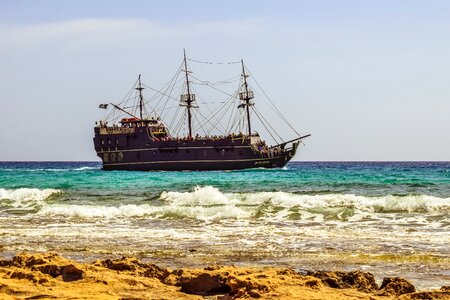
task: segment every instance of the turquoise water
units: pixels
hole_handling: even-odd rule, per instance
[[[450,163],[444,162],[424,162],[418,163],[400,162],[396,163],[340,162],[318,162],[304,163],[294,162],[290,164],[288,168],[271,170],[257,169],[240,171],[220,172],[127,172],[116,171],[106,172],[100,170],[100,164],[93,162],[5,162],[0,164],[0,186],[5,189],[28,188],[46,188],[63,189],[69,192],[73,190],[100,190],[117,192],[123,190],[132,190],[137,193],[142,192],[159,193],[163,189],[172,188],[178,191],[188,191],[194,186],[205,186],[212,185],[229,192],[280,191],[299,193],[323,193],[332,192],[345,193],[349,192],[364,195],[384,195],[394,193],[398,195],[421,194],[448,197],[450,181]]]
[[[56,251],[79,260],[89,260],[103,256],[132,255],[164,265],[203,265],[211,263],[286,265],[300,270],[313,269],[361,269],[372,272],[379,277],[388,275],[409,277],[419,287],[437,287],[450,281],[450,162],[444,162],[344,162],[290,163],[287,168],[271,170],[258,169],[223,172],[140,172],[102,171],[98,162],[2,162],[0,166],[0,254],[7,257],[21,251]]]

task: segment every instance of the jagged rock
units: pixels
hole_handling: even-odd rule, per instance
[[[149,264],[141,262],[135,258],[123,257],[120,259],[111,260],[113,259],[107,259],[94,262],[95,265],[104,267],[113,270],[121,272],[122,271],[127,271],[146,277],[152,278],[156,278],[162,280],[170,274],[166,269],[163,269],[153,264]]]
[[[4,260],[0,259],[0,267],[7,267],[11,266],[11,261],[9,260]]]
[[[450,286],[442,286],[440,290],[415,292],[401,295],[398,299],[405,300],[446,300],[450,299]]]
[[[207,273],[203,273],[195,277],[184,277],[180,278],[181,291],[189,294],[204,295],[210,295],[225,294],[230,292],[231,288],[226,284],[227,278],[219,275],[211,275]]]
[[[399,296],[404,294],[413,293],[415,292],[415,287],[410,282],[403,278],[397,277],[394,277],[390,278],[384,278],[382,283],[380,287],[380,295],[387,295],[385,296],[392,295]]]
[[[330,287],[335,288],[355,288],[361,291],[369,293],[378,290],[378,285],[376,284],[374,276],[370,273],[360,272],[362,271],[342,272],[338,271],[334,272],[318,271],[313,272],[308,272],[307,275],[315,277],[321,279],[324,284]]]
[[[8,273],[8,277],[12,279],[25,279],[31,281],[35,283],[42,284],[49,282],[47,278],[40,276],[37,274],[29,271],[18,269]]]
[[[135,271],[136,267],[135,260],[134,260],[130,258],[123,257],[123,258],[119,260],[120,259],[111,260],[113,259],[106,259],[102,261],[98,262],[101,263],[99,264],[109,269],[119,271]]]
[[[60,271],[63,281],[69,282],[71,281],[75,281],[81,279],[83,275],[83,271],[72,264],[68,265],[61,267]]]
[[[260,296],[255,296],[260,295],[269,292],[272,288],[268,285],[264,283],[267,279],[262,280],[264,281],[254,280],[259,277],[256,274],[255,278],[245,277],[247,278],[241,278],[233,276],[228,276],[226,283],[230,288],[229,295],[233,295],[237,298],[244,297],[251,297],[255,298]]]
[[[61,267],[54,264],[43,264],[41,265],[33,265],[31,266],[31,270],[35,270],[39,271],[44,274],[47,274],[55,278],[60,275],[61,275]]]
[[[83,271],[75,266],[73,263],[69,263],[70,261],[54,253],[38,254],[33,255],[31,254],[23,253],[16,256],[10,261],[3,261],[2,264],[17,268],[28,269],[32,271],[39,271],[40,273],[49,275],[54,278],[62,275],[62,279],[65,281],[72,281],[80,279],[83,275]],[[34,279],[29,276],[21,275],[20,272],[12,275],[19,279],[28,279],[40,283],[48,281],[48,280],[44,278]]]
[[[319,289],[322,285],[322,281],[320,279],[312,278],[307,280],[306,280],[304,284],[309,287],[313,289]]]
[[[278,271],[277,270],[277,275],[291,275],[296,274],[298,273],[291,269],[283,269]]]
[[[432,291],[428,291],[416,292],[408,294],[405,294],[399,297],[399,299],[404,300],[446,300],[450,299],[450,291],[446,291],[441,289],[442,290]]]
[[[286,268],[248,268],[229,266],[214,266],[192,269],[187,268],[172,271],[160,268],[152,264],[144,263],[134,258],[108,259],[89,264],[81,264],[54,254],[21,254],[10,260],[0,260],[0,299],[15,299],[23,296],[32,299],[50,298],[67,299],[79,294],[81,299],[111,299],[196,299],[201,295],[220,300],[259,298],[270,299],[335,299],[376,299],[380,298],[406,300],[450,300],[450,286],[444,286],[439,290],[424,292],[414,292],[414,287],[402,278],[385,278],[379,291],[372,274],[358,271],[352,272],[309,272],[310,277]],[[77,283],[65,283],[65,282],[83,279]],[[344,289],[333,290],[323,285]],[[370,294],[360,293],[367,290]]]
[[[258,293],[258,292],[251,290],[250,292],[249,290],[247,294],[251,297],[254,298],[261,298],[261,294]]]
[[[142,274],[142,276],[152,278],[156,278],[162,280],[167,277],[170,273],[170,272],[165,269],[160,268],[157,266],[152,264],[147,266],[145,271]]]

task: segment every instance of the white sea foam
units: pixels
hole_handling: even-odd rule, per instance
[[[236,193],[223,193],[216,188],[209,186],[204,187],[197,187],[191,192],[163,192],[160,197],[170,205],[191,206],[231,205],[238,206],[253,206],[268,205],[276,207],[289,208],[313,209],[328,208],[350,208],[362,211],[373,212],[423,212],[446,211],[450,210],[450,198],[441,198],[433,196],[423,195],[418,195],[396,196],[391,195],[374,197],[360,196],[352,194],[331,194],[309,195],[295,194],[283,192],[269,192],[247,193],[240,194]]]
[[[50,215],[59,215],[71,217],[94,218],[116,218],[120,217],[127,218],[132,217],[167,218],[189,218],[203,220],[207,221],[219,219],[230,219],[249,218],[252,212],[235,206],[240,203],[240,198],[233,198],[232,194],[227,195],[222,193],[217,189],[212,187],[204,187],[202,188],[197,188],[192,192],[163,192],[159,198],[165,201],[165,205],[157,205],[153,206],[149,204],[133,205],[134,204],[115,206],[79,205],[61,204],[53,204],[44,206],[39,212],[39,214]]]
[[[99,167],[95,167],[83,166],[85,167],[81,167],[73,169],[73,170],[77,171],[90,170],[100,169]]]
[[[235,193],[224,193],[212,186],[196,187],[192,192],[180,192],[170,191],[161,193],[160,198],[164,203],[150,201],[146,204],[108,205],[56,203],[46,203],[45,200],[51,195],[61,191],[50,189],[41,190],[37,189],[0,190],[0,199],[9,199],[8,206],[18,208],[39,207],[39,214],[89,218],[189,218],[209,221],[213,220],[234,219],[259,219],[284,220],[289,219],[314,220],[335,219],[339,220],[358,221],[363,220],[368,214],[373,219],[380,215],[392,213],[436,213],[442,215],[450,211],[450,198],[441,198],[433,196],[421,195],[395,196],[391,195],[376,197],[361,196],[350,194],[332,194],[310,195],[281,192]]]
[[[48,205],[42,208],[39,212],[39,214],[44,215],[58,215],[70,217],[95,218],[106,218],[129,217],[142,217],[146,215],[151,214],[155,212],[155,208],[148,205],[122,205],[117,207],[111,206],[78,205],[67,205],[56,204],[52,205]]]
[[[231,218],[236,219],[243,218],[247,218],[251,215],[250,211],[237,207],[243,201],[235,194],[225,194],[221,192],[216,188],[211,186],[207,186],[203,187],[196,187],[193,192],[163,192],[160,197],[160,198],[166,202],[164,215],[173,214],[181,216],[206,220],[223,219],[227,219]]]
[[[32,207],[38,205],[43,205],[43,202],[49,197],[54,194],[61,193],[61,191],[56,189],[47,189],[25,188],[16,189],[12,190],[8,190],[0,188],[0,202],[7,202],[9,207],[20,208],[27,208]]]
[[[160,197],[160,198],[173,205],[187,206],[198,205],[223,205],[236,204],[240,202],[240,200],[234,197],[233,194],[225,194],[221,192],[217,188],[210,186],[206,186],[204,187],[196,187],[193,192],[163,192]]]
[[[231,207],[213,207],[209,208],[200,206],[185,207],[179,206],[151,206],[146,204],[142,205],[134,205],[108,206],[82,205],[71,205],[53,204],[44,206],[39,212],[40,215],[56,215],[69,217],[90,218],[103,218],[107,219],[114,218],[134,218],[138,217],[159,218],[190,218],[204,220],[224,219],[235,218],[248,217],[250,213],[246,213],[240,209]]]

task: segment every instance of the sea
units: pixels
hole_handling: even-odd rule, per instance
[[[384,277],[400,276],[407,278],[419,289],[428,289],[450,284],[450,162],[292,162],[282,169],[252,169],[239,171],[161,172],[103,171],[99,162],[0,162],[0,258],[10,258],[17,253],[53,251],[82,262],[91,262],[98,258],[131,256],[166,267],[196,267],[218,264],[242,266],[277,266],[292,268],[303,274],[310,270],[360,270],[373,273],[379,281]]]

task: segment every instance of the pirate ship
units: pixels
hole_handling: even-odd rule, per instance
[[[188,62],[206,63],[197,60],[187,59],[184,51],[183,60],[174,78],[159,91],[143,84],[140,75],[126,97],[118,104],[110,103],[100,104],[99,108],[108,110],[106,117],[96,123],[93,140],[96,152],[102,161],[104,170],[232,170],[252,168],[279,168],[285,166],[295,155],[300,142],[309,135],[300,135],[287,121],[276,108],[271,100],[267,97],[273,109],[297,136],[285,141],[273,129],[272,125],[257,109],[253,101],[254,93],[249,81],[249,72],[242,60],[228,64],[240,64],[241,74],[233,78],[216,82],[205,81],[195,77],[189,68]],[[238,87],[234,93],[222,92],[229,97],[225,101],[221,101],[217,108],[206,114],[202,113],[197,104],[196,95],[193,91],[193,85],[202,85],[221,92],[217,85],[238,82]],[[267,144],[260,136],[258,132],[252,130],[252,115],[257,118],[275,141],[274,145]],[[145,99],[143,92],[146,86],[156,93],[151,99]],[[183,82],[179,99],[172,96],[179,82]],[[176,106],[171,106],[169,102],[175,102]]]

